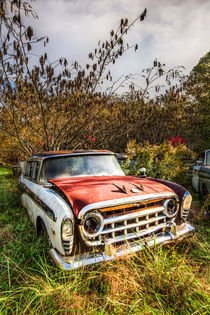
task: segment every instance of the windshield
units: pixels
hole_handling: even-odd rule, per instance
[[[77,156],[59,157],[46,159],[43,164],[41,173],[40,178],[40,182],[45,182],[49,179],[66,178],[78,176],[102,176],[109,175],[107,176],[118,175],[123,176],[124,174],[115,156],[113,155],[85,155],[81,156]]]

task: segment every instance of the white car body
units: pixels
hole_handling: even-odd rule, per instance
[[[182,187],[173,183],[157,179],[126,176],[122,171],[115,157],[114,153],[106,151],[73,151],[69,152],[48,152],[35,155],[28,160],[20,163],[22,173],[19,179],[22,204],[27,209],[29,216],[35,227],[38,235],[41,229],[46,231],[52,247],[50,253],[55,262],[63,269],[69,270],[83,266],[110,260],[123,255],[141,250],[146,243],[149,247],[155,244],[168,243],[185,237],[194,230],[187,220],[192,198],[188,192]],[[75,166],[80,165],[78,161],[85,161],[84,165],[88,166],[87,162],[96,163],[88,169],[88,175],[80,176]],[[113,170],[118,174],[108,175],[103,173]],[[77,253],[81,248],[85,248],[88,252]],[[95,174],[97,167],[105,170]],[[59,169],[60,175],[53,176]],[[105,156],[109,162],[104,162]],[[47,177],[51,171],[51,178]],[[73,160],[75,164],[70,167]],[[67,174],[67,170],[73,173]]]

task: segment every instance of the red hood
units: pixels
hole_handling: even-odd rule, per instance
[[[170,188],[160,183],[152,181],[151,179],[145,178],[139,178],[132,176],[93,176],[89,177],[79,177],[75,178],[55,179],[49,181],[57,186],[64,192],[72,206],[75,214],[77,216],[81,209],[85,206],[93,203],[110,200],[136,196],[141,195],[145,195],[153,193],[172,192]],[[130,190],[136,187],[130,183],[141,184],[145,187],[145,191],[139,191],[139,193],[134,193]],[[112,184],[116,184],[121,187],[124,185],[128,193],[129,194],[124,193]]]

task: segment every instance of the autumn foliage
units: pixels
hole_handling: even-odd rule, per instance
[[[189,176],[189,165],[195,160],[196,154],[183,143],[178,143],[174,146],[171,141],[165,140],[162,144],[158,145],[154,145],[147,143],[144,145],[140,145],[135,142],[137,141],[130,141],[128,144],[127,151],[128,157],[126,161],[123,166],[126,173],[134,175],[141,175],[140,170],[143,166],[147,171],[147,176],[155,177],[164,179],[179,183],[185,186],[191,183],[191,176]]]
[[[159,145],[169,138],[174,147],[187,139],[189,146],[198,151],[206,148],[206,142],[207,122],[205,110],[208,98],[205,92],[209,85],[208,80],[202,85],[202,72],[198,77],[194,74],[201,68],[195,68],[188,80],[182,71],[182,67],[167,68],[165,64],[155,60],[151,67],[143,70],[139,74],[144,81],[144,86],[136,87],[132,74],[127,75],[116,82],[112,82],[111,66],[129,49],[138,50],[138,45],[129,46],[126,40],[127,33],[131,31],[133,25],[142,22],[146,18],[147,12],[145,8],[134,21],[129,22],[127,18],[121,19],[118,28],[110,32],[108,41],[100,40],[96,48],[88,54],[88,61],[84,68],[76,61],[69,65],[66,58],[59,58],[51,63],[45,51],[37,59],[31,56],[35,45],[43,50],[49,41],[49,37],[40,37],[35,34],[31,26],[24,25],[28,16],[37,17],[29,2],[21,0],[17,1],[8,1],[0,1],[0,16],[1,22],[0,39],[0,138],[1,162],[14,164],[18,159],[29,156],[34,152],[50,150],[90,148],[99,149],[109,149],[116,152],[124,152],[130,140],[135,139],[138,144],[142,145],[146,143],[153,145]],[[118,94],[119,89],[127,83],[127,92],[123,94]],[[160,79],[165,82],[165,88],[161,89]],[[205,62],[209,63],[209,56]]]

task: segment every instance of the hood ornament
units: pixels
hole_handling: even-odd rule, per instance
[[[134,193],[139,193],[140,192],[139,189],[135,188],[133,188],[130,190]]]
[[[125,187],[124,185],[121,187],[118,185],[114,183],[112,183],[113,185],[123,192],[127,194],[128,194],[128,192]]]
[[[134,186],[140,190],[145,191],[145,190],[144,186],[140,183],[141,184],[137,184],[130,182],[130,184]],[[132,191],[133,191],[133,190],[132,189]]]

